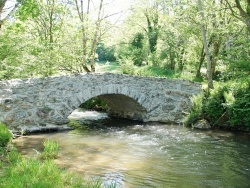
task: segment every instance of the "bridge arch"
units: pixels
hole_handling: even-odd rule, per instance
[[[63,124],[68,122],[67,117],[84,102],[94,97],[99,96],[109,104],[111,114],[121,117],[140,120],[145,122],[150,121],[181,123],[184,117],[184,112],[188,111],[192,105],[190,97],[201,92],[201,84],[183,80],[148,77],[141,77],[118,74],[105,73],[103,74],[87,74],[67,75],[54,77],[40,78],[19,79],[4,81],[0,81],[0,122],[4,122],[11,128],[18,128],[38,126],[38,127],[45,126],[49,124]]]
[[[100,87],[89,88],[79,93],[73,94],[72,93],[72,97],[66,100],[62,98],[65,102],[59,104],[60,107],[55,110],[50,111],[49,116],[51,116],[51,122],[58,124],[63,124],[68,122],[68,116],[76,109],[82,104],[94,97],[98,97],[107,103],[108,107],[108,111],[109,115],[119,117],[142,121],[146,118],[148,109],[147,108],[147,100],[146,96],[142,93],[137,93],[130,90],[126,87],[121,87],[118,85],[112,86],[112,88],[108,86]]]

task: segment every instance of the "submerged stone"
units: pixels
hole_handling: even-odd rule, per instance
[[[211,129],[211,125],[209,124],[207,120],[203,119],[198,121],[193,125],[193,128],[198,129],[206,130]]]

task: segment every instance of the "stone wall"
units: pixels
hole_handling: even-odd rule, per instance
[[[201,90],[200,84],[183,80],[148,77],[141,77],[117,74],[105,73],[103,74],[88,74],[68,75],[55,77],[41,78],[19,79],[4,81],[0,81],[0,122],[4,122],[11,128],[25,129],[23,127],[42,127],[51,124],[64,124],[68,122],[67,117],[84,102],[94,97],[98,96],[107,102],[110,114],[121,117],[144,121],[144,122],[153,121],[177,123],[181,123],[184,116],[184,112],[188,111],[191,105],[190,96],[198,94]]]

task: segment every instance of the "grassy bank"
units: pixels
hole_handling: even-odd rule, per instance
[[[131,61],[127,60],[126,62],[120,61],[122,62],[114,61],[116,62],[101,61],[97,63],[96,72],[101,72],[120,73],[141,76],[158,77],[175,78],[179,78],[196,81],[202,81],[202,79],[197,80],[193,74],[189,72],[184,72],[173,70],[168,69],[163,67],[157,67],[149,65],[139,66],[134,65],[133,61]]]
[[[11,144],[12,135],[5,126],[4,124],[0,123],[0,187],[3,188],[58,188],[66,187],[75,188],[86,188],[115,187],[115,185],[103,186],[101,181],[97,180],[96,181],[88,180],[83,179],[82,177],[75,173],[71,173],[66,170],[61,169],[55,164],[54,159],[57,158],[59,147],[57,143],[51,140],[48,140],[43,143],[44,147],[44,151],[36,156],[32,158],[24,157],[20,155],[17,151]]]

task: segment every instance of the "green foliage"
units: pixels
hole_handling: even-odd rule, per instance
[[[104,47],[106,46],[102,43],[99,43],[97,47],[96,52],[98,55],[98,60],[101,61],[116,61],[116,58],[114,52],[115,54],[115,50],[114,47]]]
[[[135,68],[134,63],[132,59],[126,59],[124,58],[120,60],[121,69],[123,74],[127,74],[132,75],[135,73]]]
[[[181,77],[181,72],[161,67],[152,66],[148,65],[142,66],[138,66],[134,65],[133,60],[129,59],[122,59],[121,61],[120,59],[121,69],[123,74],[135,75],[140,76],[159,77],[173,78],[177,78]]]
[[[199,94],[199,95],[195,97],[194,95],[191,99],[192,103],[192,105],[190,111],[190,113],[186,116],[184,120],[184,124],[187,126],[191,126],[194,123],[199,120],[202,115],[203,103],[204,94]]]
[[[227,86],[223,86],[225,87],[220,87],[217,89],[212,91],[208,90],[205,92],[203,104],[203,113],[207,120],[208,119],[212,125],[216,125],[218,121],[221,116],[226,110],[225,106],[224,108],[225,100],[224,93],[227,92],[228,92],[228,90]]]
[[[80,108],[91,109],[101,109],[99,108],[104,109],[106,108],[106,104],[105,101],[104,101],[97,97],[93,97],[95,98],[92,98],[80,105]]]
[[[142,33],[136,33],[132,42],[131,41],[131,45],[139,49],[142,49],[143,48],[144,40],[143,42],[144,36]]]
[[[50,140],[47,140],[43,142],[44,147],[44,151],[41,155],[41,158],[46,159],[54,159],[58,156],[59,148],[58,143],[54,141]]]
[[[22,157],[18,152],[16,148],[12,147],[5,155],[5,157],[4,161],[10,165],[15,164],[19,161]]]
[[[248,114],[250,114],[250,80],[238,80],[234,83],[232,82],[219,86],[215,89],[211,91],[207,91],[202,95],[197,96],[196,98],[192,99],[193,105],[190,111],[185,120],[186,125],[190,126],[200,119],[205,119],[209,121],[212,126],[220,126],[220,118],[226,114],[227,118],[228,118],[226,122],[222,122],[228,125],[229,127],[238,129],[243,130],[250,130],[250,118]]]
[[[12,139],[12,135],[11,133],[4,124],[0,122],[0,147],[6,147],[11,140]]]
[[[16,11],[16,15],[19,19],[23,21],[28,19],[29,18],[36,18],[39,14],[39,10],[37,2],[37,0],[22,0],[22,6],[20,6],[20,8]]]
[[[241,127],[242,126],[246,126],[248,131],[249,130],[250,130],[250,88],[250,80],[245,83],[245,84],[239,86],[241,87],[234,91],[234,97],[235,99],[233,103],[230,104],[228,108],[230,117],[230,124],[233,125]]]

